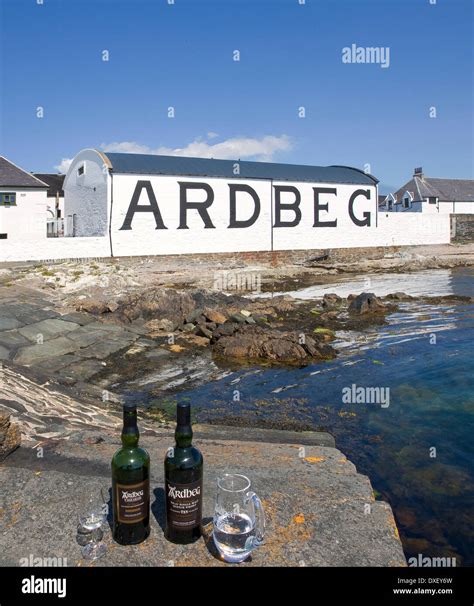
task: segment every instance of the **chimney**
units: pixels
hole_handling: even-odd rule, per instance
[[[423,171],[422,167],[418,167],[414,169],[414,177],[419,177],[417,178],[423,179]]]

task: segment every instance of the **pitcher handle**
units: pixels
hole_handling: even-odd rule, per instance
[[[254,542],[255,547],[260,545],[264,543],[265,529],[265,516],[263,506],[261,501],[259,497],[253,492],[248,492],[246,496],[247,502],[251,501],[254,509],[255,515],[255,530],[256,532]]]

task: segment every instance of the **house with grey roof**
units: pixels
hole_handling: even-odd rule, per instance
[[[47,195],[48,185],[41,180],[4,157],[0,155],[0,239],[9,241],[42,240],[46,239]]]
[[[474,214],[474,180],[462,179],[451,179],[435,178],[424,175],[421,167],[416,169],[411,179],[395,192],[389,194],[379,204],[379,210],[383,212],[415,212],[449,214]]]

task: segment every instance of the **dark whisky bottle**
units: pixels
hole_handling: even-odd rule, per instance
[[[146,539],[150,532],[149,517],[150,513],[149,472],[150,461],[148,452],[138,446],[139,438],[139,433],[137,425],[137,409],[135,404],[125,404],[123,408],[123,427],[121,435],[122,446],[114,455],[112,459],[112,492],[113,514],[113,539],[123,545],[139,544]]]
[[[173,543],[184,544],[192,543],[201,536],[203,460],[202,455],[198,449],[192,446],[191,412],[189,403],[177,403],[177,424],[175,432],[175,447],[169,449],[164,462],[165,476],[166,524],[165,537]]]

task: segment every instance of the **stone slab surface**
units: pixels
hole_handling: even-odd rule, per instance
[[[39,334],[42,337],[43,341],[57,337],[75,329],[79,326],[70,322],[66,322],[59,319],[47,319],[29,325],[19,329],[18,332],[32,342],[37,343]]]
[[[327,447],[212,439],[200,440],[195,443],[203,451],[205,468],[203,513],[204,537],[191,546],[176,546],[166,541],[163,536],[164,518],[163,461],[167,447],[173,444],[171,428],[166,434],[158,436],[142,435],[142,445],[150,451],[151,460],[152,511],[150,539],[138,546],[119,546],[112,541],[110,529],[106,526],[104,538],[108,551],[104,558],[92,564],[83,561],[75,537],[78,514],[86,510],[88,497],[104,492],[108,496],[110,487],[110,459],[118,444],[117,436],[99,443],[78,443],[73,440],[44,443],[43,457],[39,458],[35,449],[22,447],[9,456],[0,472],[1,485],[9,489],[2,491],[2,546],[0,564],[17,566],[23,557],[62,557],[72,566],[229,566],[218,559],[211,536],[216,477],[226,472],[241,472],[251,478],[253,490],[263,499],[267,520],[266,541],[243,566],[405,566],[406,562],[390,506],[383,501],[375,501],[370,483],[339,450]]]

